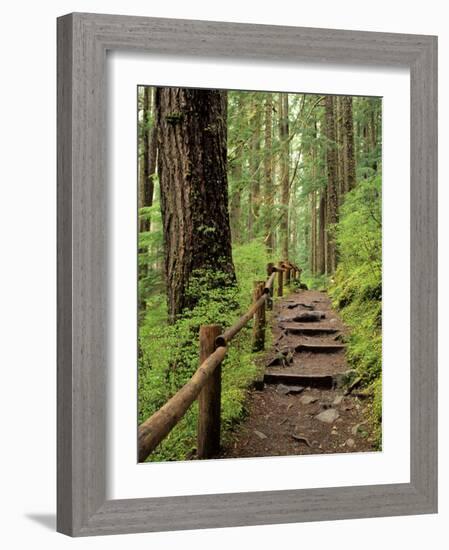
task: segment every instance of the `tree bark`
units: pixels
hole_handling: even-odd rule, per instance
[[[322,189],[320,194],[319,209],[319,220],[318,243],[317,266],[317,274],[323,275],[326,271],[326,211],[327,209],[326,190]]]
[[[378,168],[376,156],[377,137],[376,114],[376,107],[373,102],[370,107],[371,107],[370,116],[370,133],[371,149],[371,153],[373,158],[373,162],[372,166],[375,173],[376,173]]]
[[[148,164],[149,148],[149,139],[148,116],[150,112],[149,93],[149,89],[145,86],[142,91],[142,119],[141,126],[142,130],[140,134],[140,151],[139,174],[139,208],[145,207],[145,188],[148,182],[149,170]],[[144,226],[144,222],[140,220],[140,232],[145,231]]]
[[[251,179],[250,186],[248,211],[248,240],[250,240],[256,235],[255,226],[259,218],[260,204],[260,167],[261,157],[260,153],[261,123],[261,112],[257,101],[254,99],[253,106],[254,111],[252,121],[251,155],[250,160],[250,175]]]
[[[327,142],[327,172],[328,176],[327,193],[327,273],[331,274],[335,272],[336,266],[336,247],[334,233],[334,227],[338,220],[337,172],[336,138],[335,127],[335,105],[333,96],[326,96],[325,101],[326,132]]]
[[[232,175],[232,180],[233,184],[231,188],[230,211],[230,217],[232,240],[237,243],[241,241],[241,222],[242,184],[243,166],[242,168],[243,158],[243,141],[240,136],[236,147],[234,157],[232,160],[232,164],[229,168]],[[244,103],[241,95],[238,95],[237,100],[237,120],[241,120],[244,115]]]
[[[222,91],[179,88],[158,88],[156,95],[159,157],[158,161],[164,241],[165,273],[169,319],[172,323],[185,309],[194,307],[199,300],[198,285],[201,291],[235,285],[235,273],[232,259],[227,187],[226,109],[227,105],[226,93]]]
[[[315,275],[317,267],[316,257],[317,255],[317,242],[316,219],[316,191],[312,190],[309,195],[310,205],[311,236],[310,249],[309,267],[312,275]]]
[[[279,93],[279,132],[280,144],[281,196],[281,218],[280,225],[281,247],[281,255],[284,260],[288,260],[289,254],[289,190],[290,183],[289,178],[289,118],[288,97],[288,93]]]
[[[345,164],[346,168],[345,175],[345,192],[352,190],[356,184],[356,161],[355,157],[354,134],[353,111],[353,106],[352,108],[353,101],[351,96],[346,96],[342,97],[343,105],[344,134],[345,134],[344,140],[345,146]]]
[[[265,125],[264,132],[265,136],[264,151],[264,179],[265,187],[264,191],[265,199],[264,217],[265,233],[266,234],[265,241],[267,250],[270,255],[273,251],[274,247],[273,220],[274,192],[273,184],[272,163],[272,119],[273,101],[272,94],[267,93],[265,103]]]
[[[317,124],[315,119],[313,126],[313,139],[311,147],[311,168],[312,190],[310,194],[310,202],[311,236],[310,263],[310,269],[313,276],[318,272],[318,249],[317,220],[317,192],[315,188],[317,177],[317,146],[316,142],[317,136]]]
[[[144,87],[143,92],[143,101],[142,148],[142,152],[140,172],[140,182],[139,207],[151,207],[153,204],[154,188],[154,177],[156,172],[157,160],[157,127],[155,123],[155,112],[154,89],[149,87]],[[147,217],[140,222],[140,232],[150,231],[151,227],[151,219]],[[151,129],[149,123],[152,122]]]
[[[343,197],[346,191],[346,182],[347,178],[346,173],[346,157],[345,138],[345,134],[343,100],[343,96],[336,96],[334,100],[335,106],[336,123],[337,161],[337,180],[338,204],[340,205],[343,199]]]

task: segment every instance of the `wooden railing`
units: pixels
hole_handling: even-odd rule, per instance
[[[139,462],[143,462],[176,425],[180,421],[194,401],[198,398],[199,410],[197,441],[197,453],[199,459],[210,458],[218,454],[220,448],[221,364],[226,355],[227,347],[231,341],[250,320],[254,318],[252,341],[252,351],[260,351],[264,349],[265,341],[265,308],[271,309],[274,281],[277,274],[277,296],[283,296],[284,278],[287,285],[300,278],[301,269],[287,260],[275,265],[271,263],[267,266],[268,280],[254,282],[253,303],[246,313],[229,328],[222,332],[220,325],[204,325],[200,327],[199,338],[199,367],[187,383],[157,411],[138,427],[138,446]]]

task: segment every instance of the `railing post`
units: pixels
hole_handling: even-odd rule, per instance
[[[272,301],[273,295],[273,293],[274,283],[269,290],[270,290],[269,297],[267,298],[266,305],[266,309],[268,310],[272,310],[273,308],[273,299]],[[274,263],[268,263],[267,266],[267,277],[269,278],[273,272],[274,270]]]
[[[256,311],[254,315],[253,333],[252,342],[252,351],[256,352],[260,351],[264,349],[265,339],[265,301]],[[255,281],[253,284],[254,288],[253,293],[253,302],[256,302],[264,293],[265,281]]]
[[[283,273],[282,262],[279,262],[278,265],[279,270],[278,273],[278,291],[277,293],[279,298],[283,296]]]
[[[198,458],[203,459],[211,458],[219,453],[220,447],[221,403],[221,365],[218,365],[213,372],[198,396],[199,412],[198,420],[197,449]],[[202,364],[216,349],[215,339],[220,335],[222,331],[220,325],[204,325],[200,327],[199,338],[199,344],[200,352],[199,363]]]
[[[286,276],[286,285],[289,286],[290,286],[291,280],[291,268],[289,267],[287,267]]]

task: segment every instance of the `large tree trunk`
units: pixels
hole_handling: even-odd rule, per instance
[[[281,192],[281,216],[280,227],[281,249],[281,255],[283,259],[288,260],[289,254],[289,184],[289,120],[288,97],[288,93],[281,93],[279,96],[279,126],[280,148]]]
[[[331,274],[335,272],[336,266],[336,247],[334,233],[335,225],[338,220],[338,206],[337,183],[337,166],[335,121],[334,96],[326,96],[325,103],[326,128],[327,146],[327,171],[328,175],[327,196],[327,273]]]
[[[187,308],[193,308],[198,301],[197,287],[203,290],[235,284],[235,273],[232,259],[227,187],[227,175],[226,114],[227,98],[225,92],[182,88],[158,88],[156,95],[159,157],[158,161],[165,254],[165,271],[169,317],[172,322]]]
[[[264,162],[264,177],[265,187],[264,191],[265,203],[264,213],[265,229],[266,236],[265,241],[268,253],[272,254],[274,247],[273,218],[274,196],[272,162],[272,121],[273,99],[271,93],[266,94],[265,107],[265,125]]]
[[[353,101],[351,96],[344,96],[342,100],[344,128],[345,160],[345,164],[346,168],[345,173],[345,192],[352,190],[356,184],[356,161],[355,156],[354,135],[353,112],[352,103]]]

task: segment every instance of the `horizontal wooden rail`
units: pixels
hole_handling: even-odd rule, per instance
[[[274,271],[273,271],[265,284],[264,292],[268,295],[271,291],[272,287],[274,283],[274,280],[276,276],[276,272]]]
[[[217,337],[215,341],[217,346],[224,346],[231,341],[253,316],[260,306],[265,303],[267,298],[268,294],[264,292],[264,294],[254,303],[252,305],[246,313],[240,317],[240,319],[224,332],[224,333]]]
[[[168,434],[184,415],[195,400],[214,370],[223,360],[227,351],[227,347],[218,347],[200,366],[190,380],[168,401],[156,412],[139,426],[138,431],[139,461],[144,461],[147,457]]]

